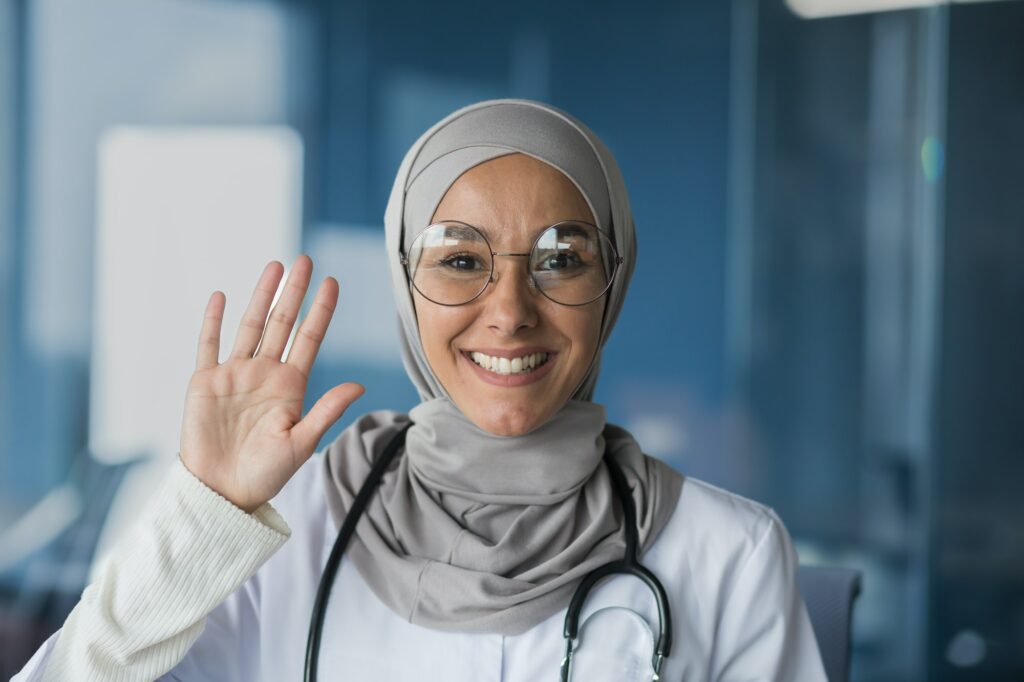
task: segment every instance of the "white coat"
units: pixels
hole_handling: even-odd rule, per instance
[[[663,668],[661,680],[696,682],[827,682],[805,607],[793,583],[797,559],[785,527],[770,508],[687,476],[674,515],[641,561],[660,578],[669,595],[674,632],[673,649]],[[277,682],[301,680],[310,616],[318,582],[337,532],[324,501],[322,453],[314,454],[271,503],[292,530],[288,541],[273,547],[269,556],[208,613],[204,624],[201,612],[184,645],[160,652],[160,641],[149,643],[150,660],[164,661],[156,679],[193,682]],[[324,625],[318,678],[325,681],[389,680],[396,682],[528,682],[556,680],[564,651],[563,626],[565,609],[520,635],[443,633],[412,624],[379,601],[349,561],[341,561]],[[588,682],[626,682],[651,679],[651,656],[659,622],[653,596],[637,578],[617,575],[596,586],[583,608],[573,679]],[[160,613],[180,614],[206,583],[181,586],[172,606],[162,608],[152,585],[166,582],[152,579],[145,585],[97,586],[95,604],[84,598],[75,609],[96,611],[80,615],[75,638],[90,638],[99,630],[120,631],[92,618],[107,618],[118,609],[99,607],[105,594],[148,589],[149,619],[160,619]],[[123,677],[95,654],[96,646],[78,642],[62,663],[73,679],[147,679],[139,665]],[[179,466],[207,498],[201,514],[189,509],[173,510],[175,530],[198,518],[207,525],[213,512],[231,506]],[[40,681],[62,631],[56,632],[11,682]],[[174,565],[181,551],[162,552],[164,574],[175,576],[176,584],[193,572],[189,565]],[[176,504],[192,505],[187,495],[178,494]],[[114,580],[108,567],[98,582]],[[247,542],[232,530],[231,541]],[[194,544],[196,537],[177,540]]]

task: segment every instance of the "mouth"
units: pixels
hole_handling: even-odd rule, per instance
[[[558,353],[538,348],[523,348],[509,351],[499,349],[473,350],[463,350],[462,355],[474,373],[485,382],[490,384],[509,387],[526,385],[539,380],[549,372],[555,363]]]
[[[530,374],[544,366],[549,360],[552,354],[544,351],[532,353],[528,353],[513,357],[508,357],[492,355],[477,351],[471,351],[466,354],[476,365],[490,372],[503,376]]]

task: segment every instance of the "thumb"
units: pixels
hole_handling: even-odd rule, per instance
[[[292,427],[291,432],[292,437],[296,442],[296,451],[311,454],[327,430],[339,419],[352,403],[364,394],[365,388],[358,383],[350,382],[335,387],[323,395],[312,407],[303,419]]]

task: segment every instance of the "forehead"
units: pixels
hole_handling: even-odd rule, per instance
[[[594,223],[594,217],[588,202],[570,178],[553,166],[524,154],[511,154],[486,161],[466,171],[450,186],[435,210],[432,221],[455,220],[468,223],[480,229],[492,243],[531,238],[548,225],[567,220],[573,220]]]

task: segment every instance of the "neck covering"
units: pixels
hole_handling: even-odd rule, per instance
[[[365,414],[329,445],[324,455],[326,498],[332,519],[338,529],[374,463],[394,435],[411,419],[404,453],[393,461],[357,525],[347,555],[369,586],[391,610],[412,623],[439,630],[520,634],[565,607],[584,574],[625,554],[624,517],[602,458],[607,448],[624,472],[636,506],[641,555],[651,546],[675,508],[683,478],[663,462],[645,455],[629,433],[606,422],[604,407],[591,402],[603,346],[620,312],[636,258],[634,226],[623,179],[611,153],[589,128],[565,112],[540,102],[507,99],[481,102],[453,112],[426,131],[408,151],[398,171],[385,214],[386,244],[400,326],[403,363],[423,401],[406,415],[388,411]],[[498,436],[480,429],[457,408],[431,369],[421,345],[410,286],[399,257],[428,224],[449,186],[470,167],[509,153],[523,153],[550,164],[566,175],[586,199],[599,229],[610,235],[624,260],[607,295],[597,354],[571,398],[545,423],[525,436]]]

